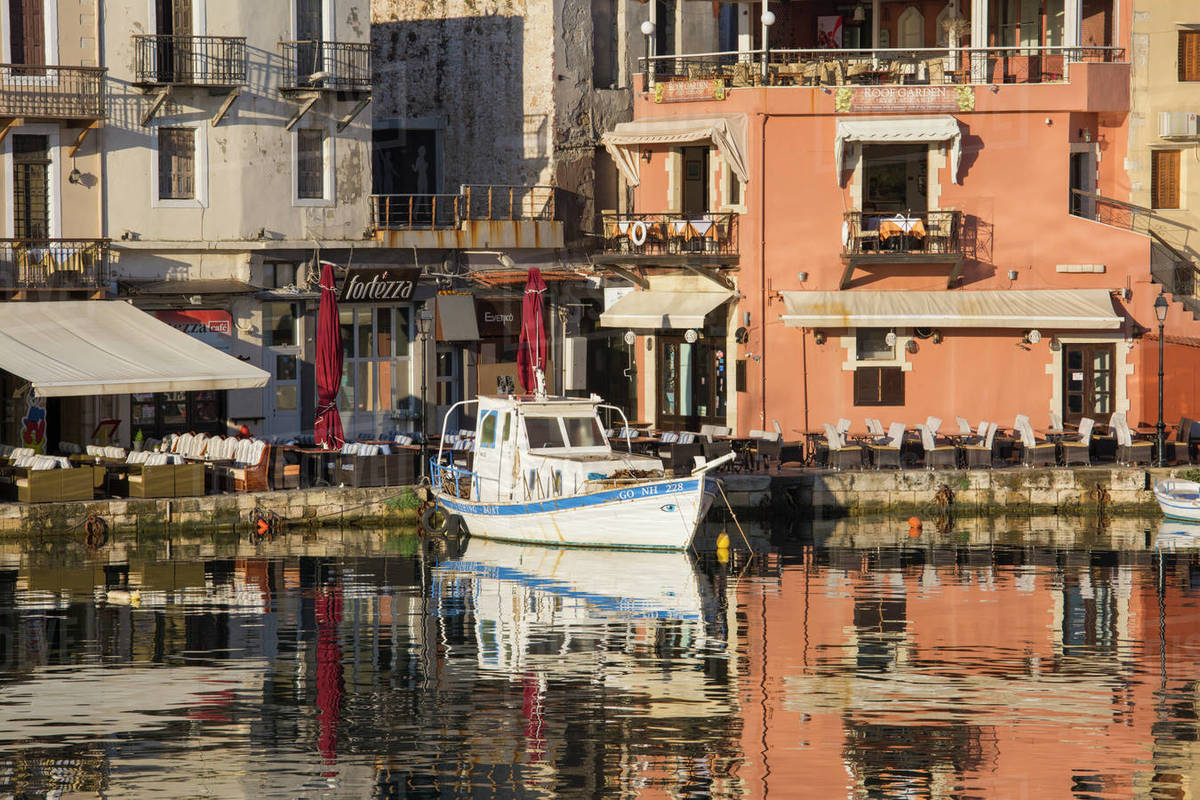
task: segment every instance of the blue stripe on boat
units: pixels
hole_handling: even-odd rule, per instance
[[[492,516],[524,515],[567,510],[652,497],[662,497],[696,491],[699,486],[700,478],[669,481],[646,485],[527,503],[485,503],[452,498],[440,494],[436,497],[438,505],[455,512]],[[715,481],[709,480],[713,487],[710,491],[715,491]]]

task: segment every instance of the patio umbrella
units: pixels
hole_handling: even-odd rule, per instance
[[[316,351],[316,375],[318,399],[314,429],[316,444],[326,449],[340,449],[344,441],[342,424],[336,404],[336,398],[342,381],[343,365],[343,352],[340,333],[339,318],[332,264],[323,261],[320,285],[321,293],[318,319]]]
[[[546,341],[543,320],[543,295],[547,288],[538,268],[533,267],[529,269],[522,305],[522,323],[519,341],[518,360],[518,377],[526,393],[535,393],[536,387],[535,368],[544,370],[546,363]]]

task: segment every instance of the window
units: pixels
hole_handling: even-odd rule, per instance
[[[339,394],[338,402],[347,436],[368,436],[381,437],[406,426],[400,419],[408,416],[413,407],[409,355],[412,332],[411,308],[347,304],[339,309],[339,321],[344,360],[342,390]],[[439,355],[438,368],[439,377],[444,368]]]
[[[196,132],[195,128],[173,127],[165,127],[158,130],[159,199],[168,200],[188,200],[195,199],[195,150]]]
[[[1178,81],[1200,81],[1200,30],[1180,30],[1178,42]]]
[[[891,329],[856,329],[856,361],[890,361],[895,359],[895,338],[888,344],[888,335],[894,333]]]
[[[736,206],[742,203],[741,190],[742,189],[740,180],[734,171],[726,165],[725,168],[725,174],[727,183],[725,195],[725,204],[729,206]]]
[[[592,417],[568,417],[563,419],[567,430],[568,443],[574,447],[591,447],[604,446],[606,441],[597,421]]]
[[[51,162],[48,137],[37,135],[12,135],[13,177],[13,228],[15,239],[45,239],[50,237],[49,182]]]
[[[298,316],[295,304],[284,302],[264,303],[264,345],[271,347],[293,347],[299,345],[298,328]]]
[[[478,439],[478,443],[480,447],[493,448],[496,442],[497,411],[485,411],[481,420]]]
[[[11,64],[41,65],[46,63],[45,35],[45,17],[44,0],[9,0],[9,19]]]
[[[618,14],[616,0],[592,0],[591,6],[593,35],[593,87],[597,89],[616,88],[619,81],[618,70],[618,50],[619,35],[617,27]]]
[[[565,443],[563,439],[558,417],[525,417],[525,426],[530,449],[564,447]]]
[[[325,132],[319,129],[299,129],[297,133],[297,198],[302,199],[319,200],[325,198],[325,158],[324,154],[325,140]]]
[[[1152,208],[1159,209],[1180,208],[1180,150],[1151,150],[1151,188]]]
[[[901,367],[859,367],[854,371],[854,406],[904,406],[904,373]]]

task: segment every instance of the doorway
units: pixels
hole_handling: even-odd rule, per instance
[[[45,18],[44,0],[9,0],[9,17],[7,21],[9,29],[10,60],[13,64],[30,65],[44,65],[46,61]],[[14,74],[26,75],[45,74],[38,70],[19,70]]]
[[[1081,418],[1088,417],[1099,421],[1108,417],[1113,410],[1115,348],[1113,344],[1064,344],[1062,345],[1063,359],[1063,391],[1064,405],[1062,415],[1065,422],[1078,423]]]
[[[436,431],[440,433],[444,422],[447,433],[456,433],[461,426],[462,417],[458,409],[447,419],[447,412],[452,405],[463,400],[464,379],[463,374],[463,346],[452,344],[439,344],[436,351],[435,398],[436,420]]]
[[[895,145],[864,145],[862,158],[863,168],[863,191],[862,208],[863,212],[894,213],[903,211],[921,213],[928,211],[928,145],[924,143]]]
[[[1093,198],[1087,197],[1080,193],[1091,194],[1095,193],[1095,169],[1092,165],[1092,157],[1090,152],[1075,152],[1070,154],[1069,169],[1069,210],[1072,215],[1079,216],[1090,219],[1095,217],[1095,202]]]
[[[662,430],[699,432],[700,426],[707,424],[724,426],[726,419],[726,364],[723,333],[714,333],[690,343],[683,335],[664,334],[657,337],[657,356],[659,367],[657,383],[657,426]]]
[[[160,83],[187,83],[191,74],[191,37],[193,30],[192,0],[155,0],[155,32],[158,36],[158,73],[157,78]]]
[[[700,218],[709,212],[709,194],[708,177],[709,147],[683,147],[682,151],[684,172],[681,211],[686,218]]]
[[[308,86],[318,82],[316,76],[324,70],[322,42],[324,32],[323,15],[324,0],[296,0],[296,29],[295,34],[297,42],[296,55],[296,70],[297,86]]]
[[[50,179],[51,157],[48,137],[40,135],[12,135],[13,184],[13,236],[17,239],[44,240],[50,238]]]

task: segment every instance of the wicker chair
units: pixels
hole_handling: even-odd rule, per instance
[[[1014,424],[1014,431],[1019,437],[1022,447],[1022,464],[1026,466],[1049,466],[1055,464],[1057,451],[1057,447],[1054,443],[1036,439],[1027,415],[1017,415]]]
[[[833,425],[825,422],[824,427],[828,452],[828,462],[830,467],[837,470],[848,468],[861,467],[863,462],[863,450],[861,446],[846,444],[841,434]]]
[[[1141,464],[1149,464],[1152,459],[1153,443],[1149,441],[1134,441],[1124,412],[1115,412],[1110,419],[1110,426],[1113,430],[1116,437],[1116,459],[1119,463],[1132,465]]]
[[[893,422],[889,427],[887,435],[867,445],[867,449],[873,466],[877,469],[887,466],[892,466],[901,469],[901,448],[905,433],[905,425],[901,422]]]
[[[1091,436],[1094,428],[1094,420],[1086,417],[1081,419],[1078,428],[1078,439],[1073,441],[1063,440],[1061,444],[1061,463],[1065,466],[1073,464],[1090,465]]]
[[[980,428],[983,434],[976,439],[959,445],[959,449],[963,462],[967,468],[992,467],[995,435],[998,427],[996,423],[982,422]]]
[[[954,468],[957,464],[957,448],[952,444],[939,444],[935,436],[936,428],[927,424],[919,427],[924,454],[924,462],[927,469],[944,468]]]

